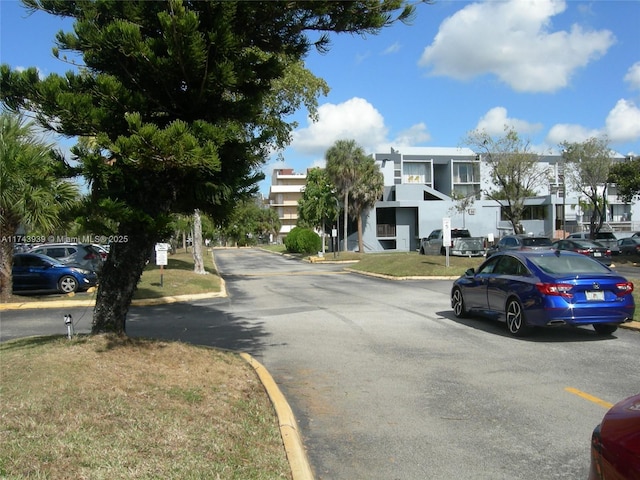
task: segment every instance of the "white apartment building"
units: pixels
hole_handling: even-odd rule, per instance
[[[419,248],[419,241],[433,230],[442,227],[442,218],[450,218],[452,228],[469,228],[471,235],[498,238],[513,231],[503,214],[503,206],[496,201],[483,199],[480,192],[490,188],[488,170],[480,155],[467,148],[443,147],[410,147],[383,153],[375,153],[374,158],[384,176],[384,193],[371,211],[365,213],[363,220],[363,238],[365,251],[370,252],[389,250],[414,251]],[[558,238],[565,232],[588,231],[590,219],[584,205],[588,205],[588,199],[564,184],[563,158],[560,154],[540,157],[541,168],[548,170],[549,182],[540,188],[537,196],[526,199],[526,209],[522,224],[527,233]],[[306,174],[296,174],[290,169],[276,169],[273,173],[269,197],[270,206],[278,211],[282,226],[278,240],[282,241],[297,222],[297,203],[306,182]],[[640,204],[622,202],[617,196],[615,185],[608,185],[606,227],[616,232],[640,230]],[[458,203],[451,197],[454,191],[466,195],[476,194],[473,203],[461,211],[455,207]],[[357,250],[357,232],[352,221],[347,239],[349,250]],[[618,155],[613,160],[624,161],[625,157]],[[341,231],[340,243],[345,242]]]
[[[269,207],[277,211],[281,224],[281,228],[275,242],[281,243],[290,231],[296,226],[298,219],[298,200],[302,197],[302,193],[306,182],[306,174],[294,173],[294,169],[273,169],[272,178],[269,194]]]

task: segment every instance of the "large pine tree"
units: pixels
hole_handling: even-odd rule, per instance
[[[326,50],[330,32],[374,33],[397,20],[408,20],[415,10],[404,0],[291,2],[269,1],[198,1],[24,0],[27,7],[74,19],[73,32],[59,32],[54,52],[64,58],[80,58],[83,63],[76,71],[41,79],[35,67],[21,71],[2,65],[0,93],[4,107],[34,111],[43,125],[62,134],[87,138],[74,149],[91,190],[85,216],[86,224],[105,229],[107,225],[118,225],[114,230],[97,232],[111,235],[111,252],[101,274],[92,331],[124,333],[126,314],[144,266],[155,243],[165,236],[171,213],[192,213],[196,207],[220,220],[226,216],[238,198],[254,190],[261,175],[257,172],[271,148],[285,145],[292,129],[285,118],[309,92],[303,88],[288,95],[276,95],[273,89],[284,77],[288,66],[297,64],[313,46]]]

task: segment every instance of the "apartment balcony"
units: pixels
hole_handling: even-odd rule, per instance
[[[396,225],[392,224],[379,224],[376,226],[377,230],[377,238],[389,238],[396,237]]]

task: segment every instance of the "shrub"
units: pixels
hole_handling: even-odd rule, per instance
[[[285,245],[288,251],[294,253],[304,253],[308,254],[318,252],[322,247],[322,242],[320,236],[310,229],[294,227],[284,240]]]
[[[284,239],[284,243],[288,251],[293,253],[298,251],[297,246],[297,239],[302,229],[298,227],[294,227],[288,234]]]

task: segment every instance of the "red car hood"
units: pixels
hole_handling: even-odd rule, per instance
[[[640,394],[628,398],[618,403],[611,408],[604,417],[600,427],[603,455],[610,464],[617,465],[630,474],[630,478],[640,478]]]

